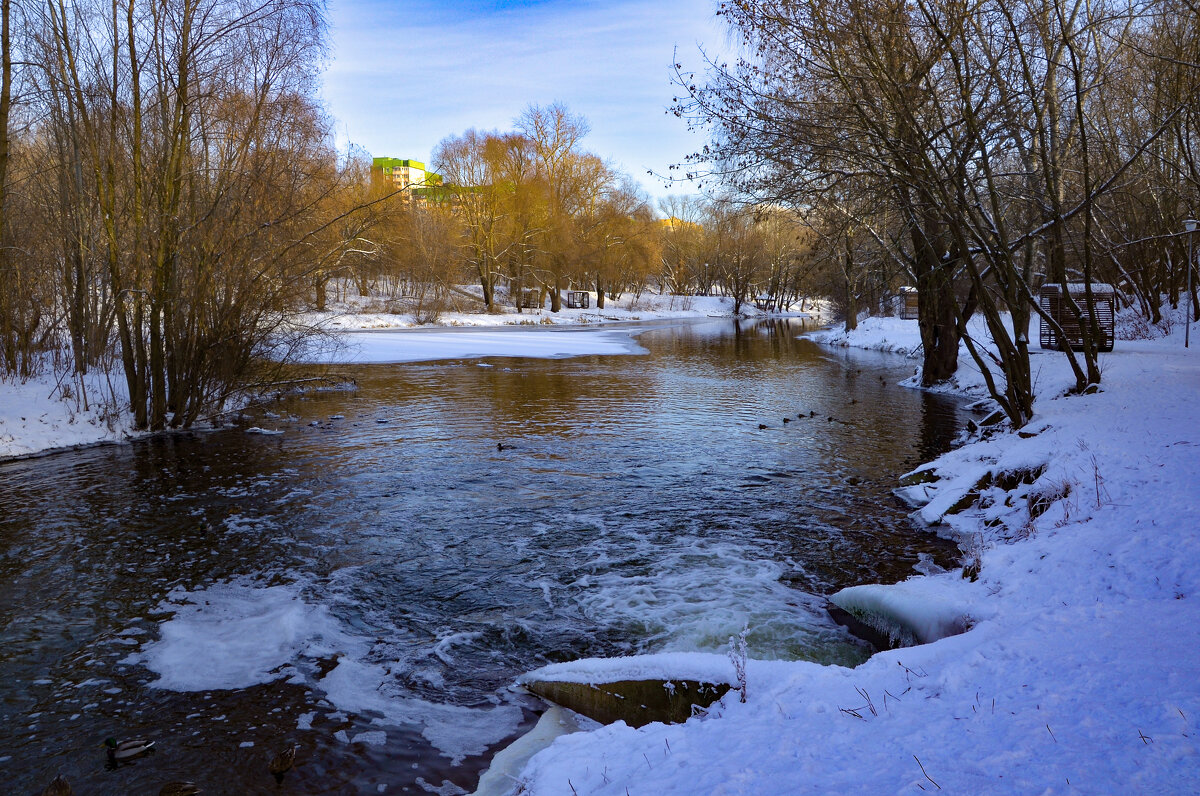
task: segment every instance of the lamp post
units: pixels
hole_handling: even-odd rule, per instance
[[[1187,303],[1185,333],[1185,349],[1189,347],[1192,305],[1193,301],[1192,288],[1193,258],[1193,240],[1195,231],[1200,224],[1196,219],[1187,219],[1184,223],[1188,234],[1187,287],[1186,305]]]

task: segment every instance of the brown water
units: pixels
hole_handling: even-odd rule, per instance
[[[0,465],[0,777],[4,792],[33,793],[61,772],[84,794],[155,793],[168,780],[193,780],[209,794],[469,792],[493,752],[535,720],[538,702],[508,689],[515,675],[548,661],[664,650],[725,651],[729,637],[748,624],[751,656],[855,664],[869,653],[825,616],[818,597],[848,584],[905,578],[922,554],[949,565],[956,551],[912,526],[890,493],[898,475],[946,449],[958,426],[957,409],[946,399],[896,387],[913,363],[890,355],[822,349],[800,338],[797,323],[765,323],[739,328],[725,321],[650,329],[638,338],[648,354],[551,360],[496,359],[350,368],[359,389],[300,396],[251,421],[281,435],[246,434],[243,429],[190,433]],[[102,740],[135,736],[156,738],[157,754],[114,771],[105,770]],[[298,743],[298,765],[278,787],[266,770],[273,752]]]

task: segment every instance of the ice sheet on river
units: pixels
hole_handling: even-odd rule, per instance
[[[388,330],[342,332],[331,342],[310,350],[304,359],[311,362],[346,364],[379,364],[490,357],[519,357],[552,358],[592,355],[640,354],[646,352],[632,340],[631,330],[594,329],[550,330],[546,329],[507,329],[492,331],[467,330],[461,331]]]

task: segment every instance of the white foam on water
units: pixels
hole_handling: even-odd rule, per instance
[[[159,608],[175,614],[159,626],[159,638],[121,662],[127,664],[141,664],[159,676],[153,687],[185,692],[244,688],[289,677],[304,677],[294,665],[302,659],[338,657],[340,662],[320,680],[305,683],[322,691],[337,711],[380,714],[374,723],[412,726],[456,765],[466,757],[479,754],[515,733],[523,716],[519,708],[512,705],[478,708],[439,704],[407,696],[397,690],[387,663],[366,662],[372,642],[347,632],[341,622],[324,607],[304,601],[299,584],[264,587],[245,582],[231,582],[191,592],[176,589]],[[388,735],[383,730],[360,732],[352,737],[342,729],[334,736],[344,743],[386,744]],[[301,715],[296,725],[302,729],[311,728],[312,712]]]
[[[466,757],[481,754],[489,747],[514,734],[522,718],[522,711],[516,706],[502,705],[490,708],[476,708],[434,703],[411,697],[389,695],[387,685],[393,681],[382,666],[346,657],[318,683],[330,701],[341,709],[362,713],[370,711],[382,714],[384,722],[419,727],[423,737],[456,765]]]
[[[378,730],[376,731],[367,731],[355,734],[351,740],[354,743],[362,743],[373,746],[382,746],[386,745],[387,739],[387,735],[385,731]]]
[[[235,582],[215,585],[195,592],[173,591],[160,608],[176,615],[159,626],[159,639],[121,662],[142,664],[159,676],[152,686],[181,692],[244,688],[296,674],[286,666],[301,657],[327,657],[338,652],[365,649],[365,643],[348,635],[324,607],[303,602],[297,584],[265,587]]]
[[[794,659],[826,654],[839,639],[854,643],[826,617],[821,601],[780,581],[786,567],[773,560],[755,557],[743,545],[677,539],[670,550],[649,545],[635,553],[651,560],[640,572],[631,572],[627,567],[580,573],[571,590],[571,597],[589,619],[607,625],[617,625],[636,629],[642,652],[722,652],[728,648],[729,638],[749,627],[750,656],[762,659]],[[589,551],[588,559],[602,562],[619,551],[600,543]],[[619,542],[629,546],[628,537]]]

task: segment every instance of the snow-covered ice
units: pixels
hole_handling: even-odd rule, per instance
[[[341,332],[334,339],[335,345],[315,348],[304,357],[308,362],[328,362],[352,364],[379,364],[490,357],[523,357],[546,358],[588,355],[611,355],[644,353],[627,332],[596,328],[577,330],[545,329],[460,330],[442,331],[414,330],[374,330]]]
[[[535,680],[593,684],[629,680],[692,680],[704,682],[733,684],[735,675],[732,663],[726,656],[694,652],[671,652],[636,656],[601,659],[587,659],[550,664],[518,677],[518,683]]]
[[[960,586],[949,578],[923,577],[889,585],[866,584],[845,588],[830,596],[830,600],[839,607],[854,614],[886,636],[903,640],[909,645],[930,642],[966,631],[978,618],[978,589],[972,594],[969,588]]]

